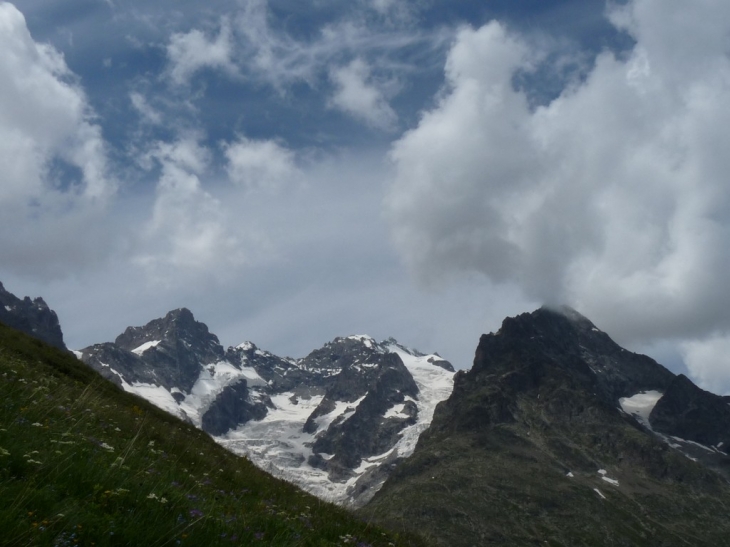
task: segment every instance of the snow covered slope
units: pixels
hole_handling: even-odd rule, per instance
[[[235,452],[247,455],[258,465],[275,475],[291,481],[319,497],[341,504],[360,505],[366,503],[383,483],[391,466],[400,459],[411,455],[420,434],[429,426],[436,405],[449,396],[453,389],[453,368],[437,355],[425,355],[400,345],[392,339],[380,344],[366,335],[336,339],[317,352],[316,359],[306,358],[297,363],[309,370],[317,370],[328,378],[354,376],[350,384],[352,392],[343,389],[342,382],[335,382],[322,394],[298,392],[296,388],[271,396],[272,407],[262,421],[248,421],[217,440]],[[354,359],[335,369],[313,366],[313,362],[328,363],[334,354],[344,361],[355,355]],[[378,402],[370,391],[375,385],[380,395]],[[389,381],[378,384],[377,378],[388,377]],[[394,370],[404,376],[398,379]]]

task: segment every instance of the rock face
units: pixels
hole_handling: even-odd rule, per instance
[[[460,546],[483,545],[727,545],[730,521],[725,508],[730,501],[728,480],[717,471],[729,460],[720,444],[727,429],[726,402],[693,386],[686,378],[676,376],[649,358],[625,351],[584,317],[569,308],[542,309],[505,320],[497,333],[481,336],[471,371],[456,373],[452,395],[438,406],[429,429],[420,438],[412,457],[400,463],[362,513],[380,523],[423,533],[437,545]],[[704,461],[696,457],[697,450],[709,455]]]
[[[282,358],[262,350],[250,342],[225,350],[204,324],[196,321],[189,310],[182,308],[140,327],[130,327],[112,343],[97,344],[78,352],[82,360],[127,391],[134,392],[166,410],[201,427],[234,452],[244,454],[273,474],[283,477],[328,500],[353,505],[364,504],[380,486],[396,463],[411,453],[420,434],[429,425],[436,404],[450,395],[454,368],[437,355],[425,355],[398,344],[394,339],[379,343],[367,336],[339,337],[301,359]]]
[[[62,333],[56,313],[49,308],[43,299],[39,297],[32,300],[27,296],[21,300],[5,289],[0,282],[0,322],[10,327],[30,335],[60,349],[67,349],[64,342]]]
[[[708,447],[730,448],[730,406],[725,398],[705,391],[694,385],[685,375],[678,375],[670,384],[651,412],[649,422],[655,431],[704,445]]]

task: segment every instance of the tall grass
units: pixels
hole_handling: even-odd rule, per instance
[[[69,355],[0,325],[0,545],[98,546],[122,545],[155,547],[219,545],[368,546],[423,545],[417,538],[404,538],[372,526],[340,508],[321,501],[257,469],[247,460],[229,453],[203,433],[134,396],[123,392]]]

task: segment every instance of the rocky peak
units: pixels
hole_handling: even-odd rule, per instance
[[[210,332],[205,324],[197,321],[188,309],[181,308],[170,312],[165,317],[153,320],[141,327],[128,327],[123,334],[118,336],[113,344],[103,344],[84,349],[82,353],[84,360],[104,374],[106,366],[111,362],[120,362],[120,352],[126,354],[121,361],[125,364],[118,371],[128,383],[136,382],[149,383],[162,386],[169,390],[175,388],[188,393],[196,381],[203,367],[223,359],[225,353],[216,336]]]
[[[123,334],[116,338],[115,344],[122,348],[132,352],[139,351],[141,345],[157,341],[173,346],[182,345],[205,361],[209,362],[222,357],[224,352],[217,337],[209,331],[208,327],[204,323],[196,321],[192,313],[187,308],[181,308],[170,312],[163,318],[153,320],[142,327],[128,327]]]
[[[21,300],[11,293],[9,293],[0,282],[0,322],[32,336],[60,349],[67,349],[63,340],[63,336],[56,313],[50,309],[44,300],[39,297],[32,300],[27,296]]]
[[[540,366],[544,365],[546,356],[554,366],[567,368],[574,373],[585,374],[588,382],[595,385],[609,403],[613,404],[621,397],[630,396],[640,391],[657,390],[663,392],[675,377],[670,371],[647,356],[635,354],[622,348],[590,321],[572,308],[562,306],[557,308],[543,307],[533,312],[505,319],[500,330],[496,334],[482,335],[475,359],[475,371],[495,365],[491,355],[512,351],[517,354],[532,355],[534,359],[541,357]]]

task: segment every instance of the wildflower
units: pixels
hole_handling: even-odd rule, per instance
[[[154,493],[150,493],[147,497],[147,499],[158,499],[158,496]]]
[[[165,504],[169,501],[164,497],[163,497],[159,499],[159,501],[161,504]]]
[[[198,509],[193,509],[189,511],[189,515],[194,518],[202,518],[203,516],[203,512]]]
[[[100,447],[111,452],[115,451],[114,450],[114,448],[106,443],[104,442],[103,441],[100,445]]]
[[[115,430],[117,432],[121,432],[121,429],[119,427],[115,427],[114,431]]]
[[[5,449],[1,447],[0,448],[0,457],[5,456],[10,456],[10,452]]]
[[[153,441],[152,439],[150,442],[149,440],[148,447],[154,447],[155,443],[154,439]]]
[[[32,459],[28,459],[27,462],[28,463],[36,464],[41,465],[43,464],[41,463],[43,462]]]
[[[43,427],[43,425],[41,423],[37,422],[33,423],[32,422],[31,426],[36,427]]]

